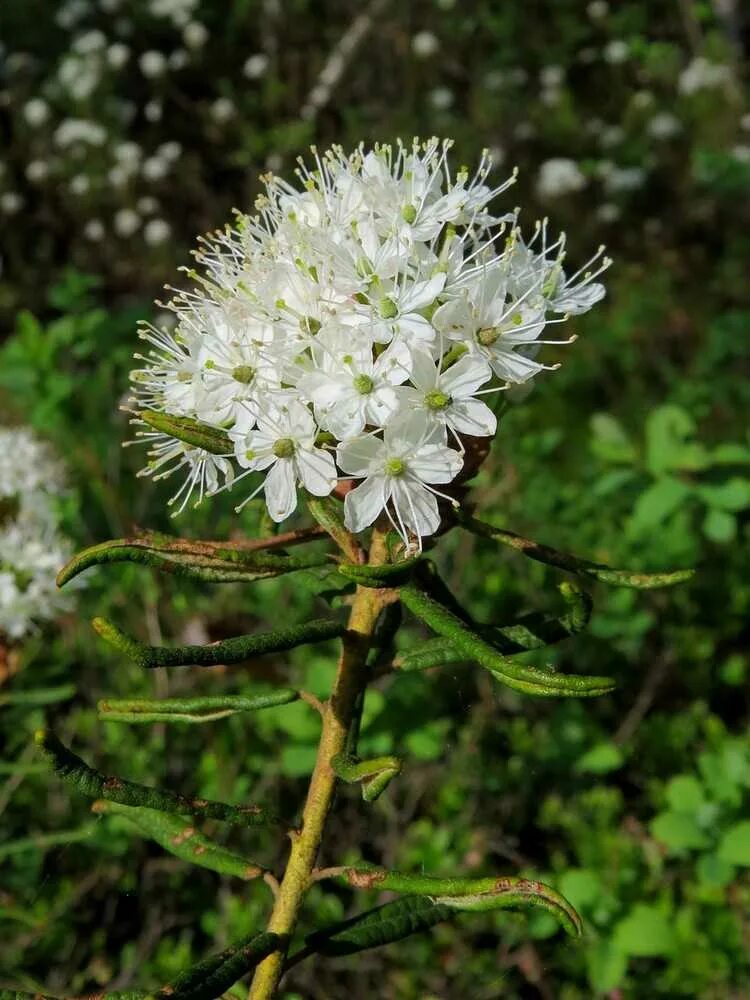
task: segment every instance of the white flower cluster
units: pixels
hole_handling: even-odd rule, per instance
[[[36,623],[52,619],[69,605],[70,597],[61,593],[55,586],[55,574],[72,553],[70,544],[58,533],[54,499],[61,490],[63,482],[62,469],[47,445],[40,441],[27,428],[0,428],[0,636],[16,641],[34,629]]]
[[[183,507],[195,487],[201,496],[233,485],[250,473],[263,473],[249,499],[263,489],[271,518],[279,522],[295,511],[298,484],[317,497],[330,494],[342,478],[360,481],[345,496],[345,520],[351,531],[363,530],[385,511],[406,542],[436,532],[440,521],[437,499],[465,466],[466,438],[493,436],[497,420],[483,398],[551,367],[536,359],[541,344],[571,342],[541,339],[546,328],[591,308],[605,293],[596,277],[610,264],[600,249],[582,269],[570,275],[564,270],[565,238],[549,239],[546,221],[525,242],[517,225],[517,211],[495,216],[490,204],[515,178],[494,187],[487,183],[491,162],[486,154],[473,176],[464,167],[452,174],[448,161],[449,140],[360,149],[347,156],[338,147],[315,157],[311,170],[300,161],[298,188],[270,174],[253,216],[240,215],[234,225],[205,239],[197,256],[202,272],[189,271],[196,288],[176,294],[170,305],[177,319],[174,332],[146,327],[141,334],[153,347],[133,376],[137,407],[194,420],[225,430],[234,450],[218,456],[158,432],[141,434],[153,445],[146,473],[159,478],[181,468],[188,478],[173,500]]]

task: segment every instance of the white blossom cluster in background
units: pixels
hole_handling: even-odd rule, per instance
[[[350,530],[361,531],[385,511],[405,541],[435,533],[440,523],[437,500],[465,466],[466,437],[491,437],[498,422],[489,404],[499,390],[529,381],[550,366],[537,358],[542,344],[571,342],[550,332],[572,315],[585,312],[605,295],[596,278],[610,264],[600,250],[574,274],[565,269],[565,237],[550,237],[546,221],[535,226],[528,240],[520,234],[517,211],[497,213],[493,201],[512,184],[514,177],[494,187],[487,182],[491,164],[486,154],[473,175],[464,167],[453,173],[448,161],[449,141],[358,149],[349,157],[336,147],[297,170],[301,188],[268,174],[255,216],[245,216],[203,241],[193,290],[178,293],[169,305],[178,318],[174,332],[146,327],[141,334],[153,348],[133,376],[137,405],[227,430],[234,452],[216,456],[158,432],[144,432],[153,449],[146,473],[161,477],[181,469],[187,478],[174,499],[182,509],[195,488],[201,496],[237,485],[252,472],[263,476],[243,503],[263,490],[271,518],[280,522],[296,509],[298,484],[317,497],[331,494],[342,477],[357,481],[345,497],[345,520]]]
[[[72,553],[72,546],[59,532],[55,501],[63,488],[63,470],[48,445],[41,441],[27,427],[0,428],[0,639],[19,640],[33,630],[39,623],[50,620],[70,605],[70,595],[60,593],[55,584],[55,575]]]

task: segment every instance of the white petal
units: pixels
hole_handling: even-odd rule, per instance
[[[456,400],[446,412],[446,418],[448,422],[457,432],[475,436],[493,436],[497,428],[497,418],[490,408],[480,400],[472,398]]]
[[[401,316],[398,320],[398,327],[399,333],[407,339],[412,338],[421,342],[431,343],[436,338],[436,332],[430,322],[423,317],[416,313],[411,313]]]
[[[383,509],[388,496],[388,487],[385,476],[379,475],[373,475],[366,479],[354,489],[347,493],[344,504],[345,510],[345,525],[350,531],[359,532],[374,522]]]
[[[316,496],[328,496],[337,483],[335,463],[331,454],[321,449],[313,448],[311,449],[299,449],[296,455],[297,468],[304,487],[312,494]]]
[[[267,508],[272,519],[276,522],[280,522],[289,517],[296,507],[297,503],[295,469],[293,461],[289,459],[278,459],[267,475],[264,486]]]
[[[408,470],[424,482],[438,484],[451,482],[459,472],[463,464],[463,460],[459,452],[445,446],[436,444],[430,444],[421,448],[408,462]]]
[[[504,351],[489,355],[489,360],[494,372],[502,379],[512,382],[524,382],[543,370],[543,366],[532,359],[511,351]]]
[[[417,282],[408,290],[399,303],[401,311],[405,313],[415,311],[431,304],[444,288],[446,276],[443,272],[426,280]]]
[[[430,354],[422,348],[418,348],[413,351],[412,358],[412,371],[410,381],[419,389],[424,393],[434,390],[437,385],[437,368]]]
[[[463,397],[471,395],[482,385],[492,377],[492,372],[490,366],[482,356],[478,355],[464,355],[441,375],[440,386],[443,391],[452,397]]]
[[[401,521],[417,535],[424,536],[432,534],[438,529],[440,522],[437,501],[435,496],[418,483],[407,479],[397,479],[393,486],[393,505],[397,512],[397,522]]]
[[[325,420],[320,423],[329,431],[338,439],[350,438],[360,434],[364,429],[366,422],[367,397],[360,394],[350,388],[346,395],[341,397],[337,405],[326,411]]]
[[[370,435],[363,435],[339,445],[337,452],[337,462],[339,466],[346,474],[357,477],[362,477],[366,476],[372,463],[382,459],[384,455],[384,446],[382,441]]]

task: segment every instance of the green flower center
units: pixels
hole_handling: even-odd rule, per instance
[[[384,319],[394,319],[398,314],[398,307],[389,297],[383,297],[380,301],[379,306],[380,316]]]
[[[417,210],[415,206],[411,204],[407,204],[402,208],[401,213],[402,219],[409,225],[413,224],[417,216]]]
[[[295,443],[293,439],[289,438],[283,438],[277,440],[274,444],[272,450],[274,455],[278,458],[283,459],[292,457],[295,450]]]
[[[386,475],[396,477],[403,475],[406,470],[406,464],[401,458],[391,458],[386,461],[384,468]]]
[[[371,393],[374,387],[374,383],[372,378],[365,374],[360,374],[354,378],[353,382],[354,386],[358,393],[365,395]]]
[[[490,346],[495,343],[500,335],[500,331],[499,328],[485,328],[479,330],[476,336],[479,343],[484,346]]]
[[[255,375],[255,370],[252,366],[246,365],[240,365],[232,369],[232,378],[238,382],[243,384],[247,384],[251,383]]]
[[[427,393],[424,399],[425,404],[429,409],[438,411],[447,408],[452,401],[450,396],[441,391],[436,389]]]

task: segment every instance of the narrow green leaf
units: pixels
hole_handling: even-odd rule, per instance
[[[188,645],[170,648],[150,646],[132,638],[106,619],[96,617],[91,624],[99,635],[141,666],[147,668],[193,665],[198,666],[209,666],[240,663],[258,655],[283,651],[305,644],[340,637],[345,630],[345,625],[332,619],[321,619],[277,631],[239,636],[209,645]]]
[[[339,880],[355,888],[386,890],[428,896],[437,903],[458,910],[478,911],[531,906],[539,906],[552,913],[571,936],[579,936],[582,929],[580,917],[567,900],[546,884],[537,881],[514,877],[467,878],[463,877],[449,878],[400,873],[369,865],[358,865],[347,868]]]
[[[389,755],[363,760],[359,760],[351,755],[339,754],[331,758],[331,767],[335,774],[342,780],[348,783],[361,783],[362,793],[362,798],[367,802],[375,801],[393,779],[402,771],[402,761],[393,755]]]
[[[425,896],[404,896],[394,901],[369,910],[351,919],[334,924],[308,935],[305,940],[307,948],[314,952],[330,956],[348,955],[389,944],[415,933],[426,931],[438,923],[454,916],[455,912],[451,907],[438,904]]]
[[[52,687],[29,690],[23,690],[11,691],[0,695],[0,708],[9,705],[34,707],[58,703],[69,699],[75,696],[77,689],[74,684],[66,684]]]
[[[397,586],[410,578],[414,570],[422,560],[422,556],[416,556],[399,562],[379,565],[362,565],[347,563],[341,563],[337,568],[339,573],[345,577],[365,587],[382,588]]]
[[[584,576],[613,585],[638,589],[652,589],[676,585],[690,579],[696,570],[690,569],[651,574],[613,569],[604,565],[565,553],[523,537],[513,532],[498,528],[476,519],[459,510],[456,514],[459,523],[466,529],[483,537],[492,539],[517,550],[530,558],[575,574]]]
[[[100,718],[109,721],[136,723],[172,722],[198,724],[220,720],[238,713],[256,711],[264,708],[287,704],[299,698],[298,691],[283,689],[250,697],[230,695],[187,699],[135,700],[131,699],[117,700],[101,700],[97,706]]]
[[[278,948],[282,939],[279,935],[271,933],[256,933],[234,944],[185,971],[170,985],[159,990],[156,996],[159,1000],[214,1000],[222,995],[244,975],[254,969],[262,959]]]
[[[85,569],[98,565],[121,562],[134,562],[176,575],[205,582],[251,582],[301,570],[323,567],[331,564],[330,556],[325,553],[312,553],[300,556],[281,555],[261,550],[232,548],[229,541],[223,546],[216,543],[196,540],[184,540],[159,533],[142,533],[129,538],[111,540],[85,549],[73,557],[58,574],[57,584],[60,588]]]
[[[51,833],[32,835],[12,841],[0,845],[0,862],[11,856],[33,850],[39,850],[43,851],[49,848],[76,843],[88,839],[92,834],[93,828],[90,824],[83,827],[66,831],[59,831]]]
[[[194,447],[202,449],[212,454],[225,456],[233,453],[234,449],[230,438],[223,430],[200,422],[192,418],[175,416],[167,413],[147,410],[138,412],[138,418],[157,431],[167,434]]]
[[[611,678],[557,674],[519,665],[501,654],[457,616],[439,603],[416,584],[410,583],[401,588],[401,598],[405,606],[437,633],[448,639],[468,658],[474,660],[487,669],[500,681],[516,691],[543,697],[589,697],[610,692],[616,685]]]
[[[227,875],[234,876],[247,881],[264,874],[264,869],[252,861],[216,844],[198,831],[191,822],[150,808],[129,806],[110,800],[96,800],[92,806],[92,812],[122,815],[140,828],[143,833],[162,847],[182,860]]]
[[[115,802],[128,806],[139,806],[176,814],[214,819],[243,826],[274,825],[279,823],[278,818],[258,805],[234,806],[225,803],[199,798],[193,798],[169,791],[135,783],[119,777],[105,775],[92,768],[68,748],[50,730],[39,730],[35,735],[35,741],[60,779],[73,786],[82,794],[88,797]]]
[[[341,514],[341,505],[330,497],[309,497],[307,501],[308,509],[315,520],[330,536],[353,564],[360,564],[365,562],[365,555],[356,537],[346,529]]]

